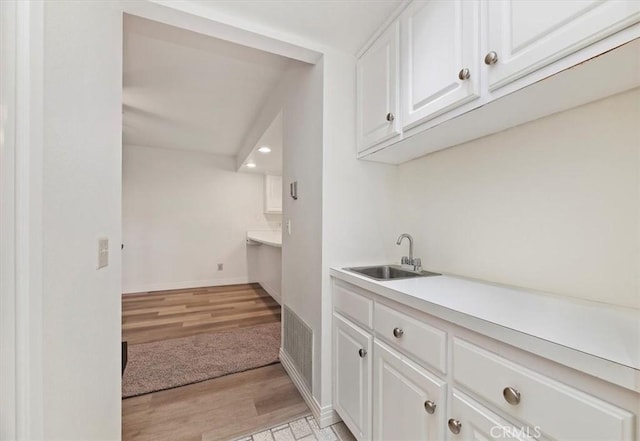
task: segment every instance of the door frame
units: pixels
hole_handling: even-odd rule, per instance
[[[0,342],[0,395],[2,399],[0,417],[0,440],[22,440],[41,439],[43,434],[42,345],[42,198],[43,106],[44,2],[40,0],[25,2],[18,0],[0,1],[1,60],[0,93],[0,174],[2,182],[0,186]]]
[[[45,1],[0,0],[0,42],[1,46],[0,85],[0,343],[0,441],[24,441],[42,439],[44,435],[43,424],[43,311],[43,155],[44,33]],[[303,46],[289,42],[287,36],[252,29],[249,23],[221,21],[210,11],[196,5],[171,5],[158,3],[153,0],[122,2],[122,12],[157,21],[312,64],[322,59],[324,48],[310,44]]]

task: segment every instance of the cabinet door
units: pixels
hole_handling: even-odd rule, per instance
[[[506,1],[502,0],[489,0],[485,2],[487,22],[486,27],[487,51],[497,54],[497,62],[488,67],[489,90],[495,90],[612,34],[640,20],[640,2],[632,0],[556,0],[542,4],[537,0]]]
[[[359,59],[357,69],[358,152],[360,152],[376,144],[384,141],[399,134],[398,107],[398,57],[399,27],[398,23],[394,23],[386,32],[379,37],[371,48]]]
[[[433,0],[413,2],[403,14],[401,20],[402,41],[401,45],[402,75],[401,85],[402,93],[402,122],[405,129],[411,127],[479,97],[480,81],[480,55],[479,6],[477,1],[460,0],[442,1]]]
[[[478,441],[497,440],[530,441],[534,440],[543,441],[540,429],[535,427],[517,427],[503,419],[468,397],[454,389],[453,392],[450,419],[447,424],[453,435],[450,439],[457,441]]]
[[[282,213],[282,177],[280,176],[265,175],[265,213],[270,214],[278,214]]]
[[[334,314],[334,355],[335,361],[334,402],[336,411],[340,415],[347,426],[359,441],[371,440],[371,378],[372,366],[371,357],[373,337],[354,324],[339,315]]]
[[[374,344],[374,360],[373,439],[382,441],[395,440],[393,441],[443,440],[446,414],[446,384],[434,375],[402,356],[377,340]]]

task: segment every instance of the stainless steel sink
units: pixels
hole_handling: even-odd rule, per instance
[[[425,271],[413,271],[405,269],[398,265],[382,265],[378,266],[358,267],[344,268],[344,269],[373,279],[382,281],[403,279],[419,277],[439,276],[441,274]]]

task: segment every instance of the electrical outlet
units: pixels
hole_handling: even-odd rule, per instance
[[[224,265],[223,263],[218,263],[217,266],[218,271],[223,271]]]
[[[108,266],[109,262],[109,238],[98,238],[98,263],[97,270]]]

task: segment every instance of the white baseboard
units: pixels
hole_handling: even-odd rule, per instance
[[[283,348],[280,348],[280,359],[281,363],[302,396],[312,413],[321,428],[323,428],[341,421],[339,416],[330,405],[322,407],[320,405],[311,392],[289,356]]]
[[[213,286],[219,286],[252,283],[247,277],[239,277],[235,278],[224,278],[204,280],[192,281],[166,282],[139,285],[135,285],[128,287],[123,287],[123,294],[140,293],[158,291],[178,289],[195,288]]]
[[[279,304],[281,304],[281,296],[280,292],[269,285],[263,282],[258,282],[263,289]]]

